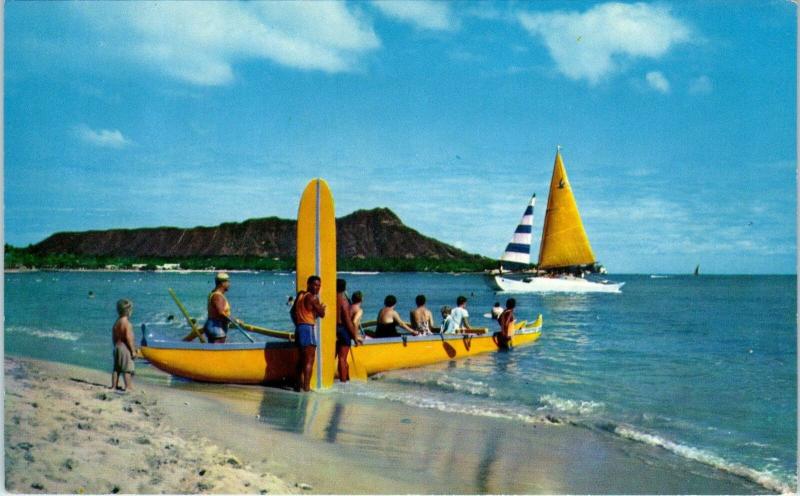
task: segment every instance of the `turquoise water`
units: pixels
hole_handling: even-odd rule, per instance
[[[657,446],[672,453],[742,477],[773,491],[788,491],[796,487],[796,278],[792,276],[617,276],[613,279],[626,282],[621,295],[517,295],[518,318],[531,319],[541,312],[545,319],[542,339],[533,346],[417,369],[387,373],[364,385],[337,389],[335,394],[365,396],[377,400],[471,415],[506,418],[534,424],[547,420],[571,423],[618,438],[622,442]],[[115,318],[115,300],[124,297],[134,300],[134,325],[144,324],[161,335],[179,337],[187,330],[165,288],[173,287],[194,316],[202,317],[213,277],[210,273],[37,272],[5,274],[5,352],[103,369],[110,367],[110,329]],[[418,292],[426,293],[431,308],[453,303],[458,294],[468,296],[473,325],[494,326],[483,314],[504,295],[495,295],[478,275],[430,274],[348,275],[349,291],[363,290],[367,319],[377,314],[386,293],[396,294],[401,315],[407,315]],[[293,273],[235,273],[229,298],[235,314],[246,321],[274,328],[289,328],[287,297],[294,291]]]

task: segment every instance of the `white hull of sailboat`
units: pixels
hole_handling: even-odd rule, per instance
[[[592,293],[596,292],[609,293],[621,293],[621,287],[626,283],[596,282],[585,279],[572,277],[533,277],[522,280],[512,279],[500,276],[494,276],[491,281],[491,285],[498,291],[527,293],[534,292],[557,292],[580,293]]]

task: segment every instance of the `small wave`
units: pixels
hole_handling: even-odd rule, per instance
[[[466,379],[459,381],[446,377],[441,377],[435,381],[437,386],[450,390],[460,392],[465,392],[472,395],[490,397],[494,397],[496,392],[495,388],[491,387],[484,382]]]
[[[544,395],[539,398],[539,402],[543,404],[538,410],[544,410],[549,408],[554,409],[560,412],[571,414],[585,415],[589,415],[605,408],[605,403],[590,401],[563,399],[555,395]]]
[[[407,386],[424,387],[445,392],[452,392],[467,393],[474,396],[485,397],[494,397],[496,393],[496,389],[481,381],[469,379],[457,379],[450,377],[439,375],[433,377],[429,376],[399,375],[394,375],[390,378],[384,375],[380,378],[388,383]]]
[[[16,327],[12,326],[12,327],[7,328],[7,332],[14,333],[19,333],[48,339],[50,338],[68,341],[76,341],[80,339],[81,335],[76,333],[54,329],[49,329],[45,330],[25,327]]]
[[[615,433],[621,437],[648,445],[662,448],[690,460],[696,461],[734,475],[750,480],[770,490],[786,494],[794,494],[797,483],[795,478],[793,482],[786,482],[772,472],[765,470],[760,471],[738,463],[730,462],[719,456],[705,450],[679,444],[656,435],[644,433],[628,427],[620,426],[606,426],[605,430]]]
[[[436,410],[447,413],[465,414],[475,416],[505,419],[517,421],[527,424],[559,424],[563,421],[551,416],[544,416],[527,411],[523,408],[511,406],[507,407],[500,407],[493,405],[482,405],[478,403],[461,403],[415,393],[380,391],[374,388],[351,388],[347,392],[374,399],[393,401],[416,407]]]

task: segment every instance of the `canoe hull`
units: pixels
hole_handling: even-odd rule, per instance
[[[258,343],[208,344],[192,342],[164,342],[154,341],[141,347],[143,356],[154,366],[173,375],[203,382],[253,384],[285,383],[295,380],[299,355],[296,347],[290,343],[280,342]],[[493,335],[466,335],[456,334],[374,339],[368,339],[364,345],[351,348],[352,355],[347,358],[353,368],[353,361],[369,375],[396,369],[418,367],[465,357],[496,351],[501,348]],[[512,338],[511,347],[518,347],[533,343],[540,338],[542,318],[540,315],[535,324],[516,332]]]

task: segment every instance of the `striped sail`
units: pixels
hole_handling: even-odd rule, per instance
[[[503,261],[521,264],[530,264],[530,251],[532,239],[532,230],[533,214],[536,197],[534,193],[517,227],[500,260]]]

